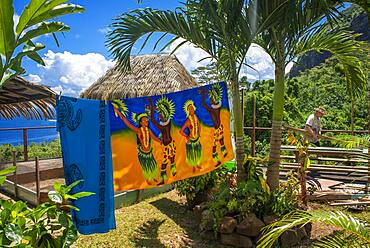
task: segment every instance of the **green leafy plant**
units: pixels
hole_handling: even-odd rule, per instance
[[[76,241],[78,233],[67,210],[72,209],[79,210],[69,204],[69,200],[75,200],[95,194],[88,192],[79,192],[74,194],[70,194],[72,189],[82,181],[77,181],[68,186],[63,185],[59,183],[54,183],[54,191],[49,191],[49,201],[38,206],[32,209],[28,208],[27,204],[21,201],[14,202],[9,200],[0,200],[0,243],[1,247],[18,247],[22,248],[45,247],[60,247],[65,248],[69,247]],[[9,174],[14,172],[15,167],[11,167],[0,172],[0,185],[5,181],[4,177]]]
[[[0,170],[0,185],[1,185],[5,182],[6,178],[6,176],[15,172],[16,168],[17,167],[13,166],[2,170]]]
[[[31,143],[28,147],[28,157],[31,158],[39,157],[40,159],[49,158],[55,158],[60,157],[62,156],[60,143],[59,138],[55,140],[50,142],[38,143]],[[10,144],[3,144],[5,145],[0,145],[0,162],[11,162],[12,160],[12,152],[15,151],[16,153],[16,159],[19,160],[23,160],[24,151],[23,149],[23,145],[19,145],[15,146]]]
[[[213,216],[213,227],[215,231],[218,231],[222,218],[226,216],[232,216],[240,221],[247,215],[245,214],[253,213],[260,218],[267,215],[275,215],[277,218],[294,210],[298,207],[299,193],[300,189],[299,185],[299,181],[296,175],[292,171],[288,176],[288,180],[280,184],[279,188],[273,191],[269,188],[264,177],[261,165],[267,161],[267,158],[263,159],[247,156],[243,167],[247,176],[247,180],[244,182],[240,182],[231,186],[226,180],[219,186],[220,190],[210,199],[207,205]]]
[[[299,187],[299,181],[297,175],[291,170],[287,175],[287,181],[281,182],[278,189],[272,192],[271,207],[271,211],[274,215],[278,216],[282,216],[298,208],[298,200],[300,188]]]
[[[369,224],[365,221],[356,218],[340,211],[333,212],[329,211],[315,210],[317,211],[294,211],[286,215],[278,221],[267,226],[263,230],[263,236],[258,241],[257,248],[269,248],[274,246],[278,239],[284,232],[293,228],[294,227],[300,227],[312,222],[319,222],[334,226],[343,230],[342,231],[336,232],[313,243],[313,247],[327,248],[338,247],[370,247],[370,233]]]
[[[268,210],[271,194],[268,186],[263,176],[263,172],[259,164],[263,162],[263,159],[255,158],[249,156],[245,160],[243,167],[247,176],[247,181],[235,183],[237,182],[230,183],[230,180],[225,180],[220,184],[219,189],[212,197],[207,204],[209,209],[213,216],[214,221],[213,224],[213,229],[217,232],[221,221],[224,216],[229,216],[237,218],[240,221],[248,213],[254,213],[258,216],[263,216]]]
[[[226,176],[232,174],[232,169],[228,169],[226,166],[222,166],[222,167],[216,170],[201,176],[194,177],[179,181],[178,181],[173,184],[179,195],[186,197],[189,208],[193,208],[195,205],[207,200],[207,196],[213,188],[224,180],[225,180]]]
[[[69,0],[31,0],[20,15],[18,24],[15,24],[13,19],[14,13],[13,0],[2,0],[0,6],[0,52],[1,56],[0,61],[0,87],[8,80],[25,72],[25,70],[22,66],[22,60],[25,56],[41,65],[45,65],[43,60],[37,52],[45,48],[45,45],[38,43],[34,43],[34,40],[43,35],[52,34],[58,46],[59,45],[55,33],[58,32],[65,32],[71,30],[68,26],[61,22],[52,20],[56,18],[68,14],[84,12],[84,8],[78,5],[68,4]]]

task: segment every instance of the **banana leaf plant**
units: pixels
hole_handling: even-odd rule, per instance
[[[16,201],[0,199],[0,247],[9,247],[28,248],[39,247],[44,248],[55,247],[68,248],[77,240],[78,234],[77,230],[73,223],[71,216],[67,210],[72,209],[78,211],[78,209],[70,205],[69,201],[87,197],[94,194],[90,192],[78,192],[74,194],[70,193],[73,188],[82,181],[77,181],[68,186],[55,182],[53,191],[48,192],[49,201],[41,204],[32,209],[28,207],[26,203],[22,201]],[[0,185],[3,184],[7,175],[14,173],[16,167],[10,167],[0,171]]]
[[[45,65],[43,60],[38,52],[46,47],[44,44],[36,42],[36,39],[43,35],[52,34],[57,44],[59,44],[55,33],[69,31],[70,27],[61,22],[53,20],[56,18],[64,15],[83,12],[84,8],[78,5],[68,3],[70,0],[31,0],[19,17],[18,23],[13,22],[15,14],[13,4],[13,0],[0,0],[0,88],[7,81],[26,72],[22,65],[23,58],[27,57],[39,64]]]

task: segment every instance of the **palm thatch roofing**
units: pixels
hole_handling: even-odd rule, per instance
[[[162,54],[150,54],[150,55],[131,56],[131,66],[132,70],[128,72],[123,72],[117,65],[112,68],[81,94],[81,97],[92,99],[109,100],[120,99],[153,95],[158,95],[186,89],[196,86],[196,81],[174,55]]]
[[[55,118],[55,92],[48,87],[38,84],[30,82],[20,77],[16,77],[4,83],[0,88],[0,118],[11,119],[23,116],[28,119]]]

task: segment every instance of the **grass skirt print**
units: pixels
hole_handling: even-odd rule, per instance
[[[153,150],[151,146],[152,140],[153,139],[158,142],[161,142],[152,132],[149,128],[149,118],[146,112],[139,113],[141,114],[132,113],[132,120],[138,125],[137,127],[130,123],[126,117],[128,112],[128,108],[124,102],[117,100],[112,102],[116,116],[120,118],[125,125],[130,129],[136,133],[137,141],[137,154],[138,158],[142,171],[144,177],[148,184],[150,185],[157,182],[159,177],[157,163],[153,155]]]
[[[200,143],[199,138],[198,138],[194,140],[192,139],[191,138],[187,144],[186,142],[186,160],[190,166],[195,167],[199,166],[201,160],[202,154],[202,147]]]
[[[198,169],[201,168],[200,164],[202,156],[202,147],[200,141],[200,133],[201,129],[199,120],[196,114],[196,108],[192,99],[185,102],[183,109],[186,114],[187,119],[179,133],[187,139],[186,146],[186,160],[189,165]],[[186,128],[188,130],[188,134],[185,133]]]
[[[126,190],[150,188],[174,182],[183,179],[208,173],[234,158],[230,132],[230,116],[226,84],[221,82],[178,92],[155,96],[126,99],[111,101],[109,108],[113,165],[114,171],[114,184],[115,190]]]
[[[138,157],[142,170],[143,174],[145,179],[149,181],[153,181],[157,179],[158,175],[158,170],[157,163],[154,158],[153,153],[151,148],[149,152],[146,152],[142,151],[140,147],[138,147]]]

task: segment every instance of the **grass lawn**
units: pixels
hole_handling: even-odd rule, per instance
[[[194,215],[192,211],[187,210],[184,204],[185,199],[178,196],[174,190],[146,200],[132,206],[122,208],[115,211],[117,229],[106,234],[84,236],[80,236],[75,247],[100,247],[98,248],[109,247],[125,248],[134,247],[146,247],[150,248],[165,247],[193,247],[208,248],[226,247],[220,245],[213,241],[206,240],[200,236],[200,232]]]
[[[200,235],[198,224],[192,211],[187,210],[185,206],[185,199],[177,195],[175,190],[147,199],[137,204],[128,207],[124,207],[115,211],[117,229],[105,234],[83,236],[81,235],[74,247],[87,247],[91,248],[96,247],[102,248],[109,247],[125,248],[136,247],[158,248],[165,247],[183,247],[216,248],[227,247],[221,245],[214,241],[206,239]],[[339,210],[350,213],[359,218],[370,221],[370,211],[362,211],[357,213],[351,212],[342,207],[331,207],[325,204],[314,203],[310,203],[310,209]],[[339,229],[320,223],[314,223],[312,233],[312,239],[318,239]],[[309,245],[303,247],[311,247]]]

